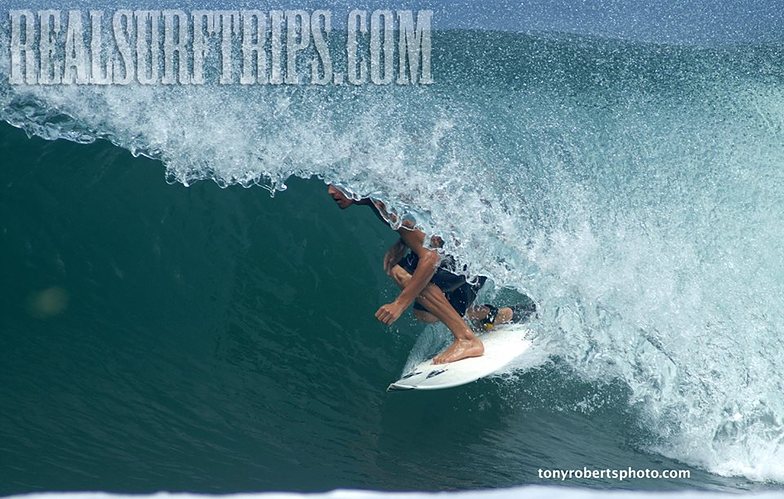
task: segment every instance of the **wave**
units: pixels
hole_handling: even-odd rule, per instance
[[[0,118],[36,136],[84,143],[103,138],[134,153],[163,161],[169,182],[215,181],[220,185],[262,186],[274,194],[293,176],[339,183],[357,195],[382,198],[397,212],[412,215],[425,231],[442,235],[448,251],[467,264],[468,272],[489,275],[498,287],[528,293],[541,303],[542,316],[534,329],[548,344],[548,354],[564,361],[584,380],[603,382],[619,380],[629,388],[629,401],[656,437],[642,446],[648,450],[724,475],[741,475],[756,480],[784,481],[784,397],[781,389],[784,353],[784,270],[778,245],[782,238],[784,92],[781,48],[741,46],[710,50],[580,38],[449,31],[433,33],[433,86],[327,86],[33,86],[8,84],[8,53],[0,58]]]

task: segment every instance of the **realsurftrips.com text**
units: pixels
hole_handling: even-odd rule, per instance
[[[16,85],[156,85],[240,84],[245,85],[365,85],[412,85],[433,83],[431,64],[431,33],[432,11],[352,10],[343,29],[334,29],[333,14],[328,10],[241,10],[235,11],[127,10],[108,11],[10,10],[9,14],[10,28],[10,83]]]

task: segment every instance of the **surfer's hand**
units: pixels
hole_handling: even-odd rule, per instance
[[[406,307],[403,306],[396,301],[391,303],[381,306],[376,313],[375,316],[379,321],[387,325],[390,325],[396,321],[402,314]]]
[[[402,240],[399,240],[389,248],[384,257],[383,263],[384,267],[384,271],[389,275],[391,275],[392,268],[401,260],[405,253],[406,247]]]

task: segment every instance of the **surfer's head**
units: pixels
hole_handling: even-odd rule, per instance
[[[333,199],[336,203],[341,209],[345,209],[354,204],[354,200],[348,197],[345,193],[335,186],[330,184],[328,187],[328,193]]]

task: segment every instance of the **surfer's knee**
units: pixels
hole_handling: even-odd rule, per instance
[[[422,310],[418,310],[414,309],[414,314],[417,319],[423,322],[430,324],[435,323],[439,321],[434,315],[426,311]]]
[[[391,278],[402,288],[403,288],[407,285],[411,278],[411,275],[404,269],[399,265],[395,265],[392,269],[390,273]]]

